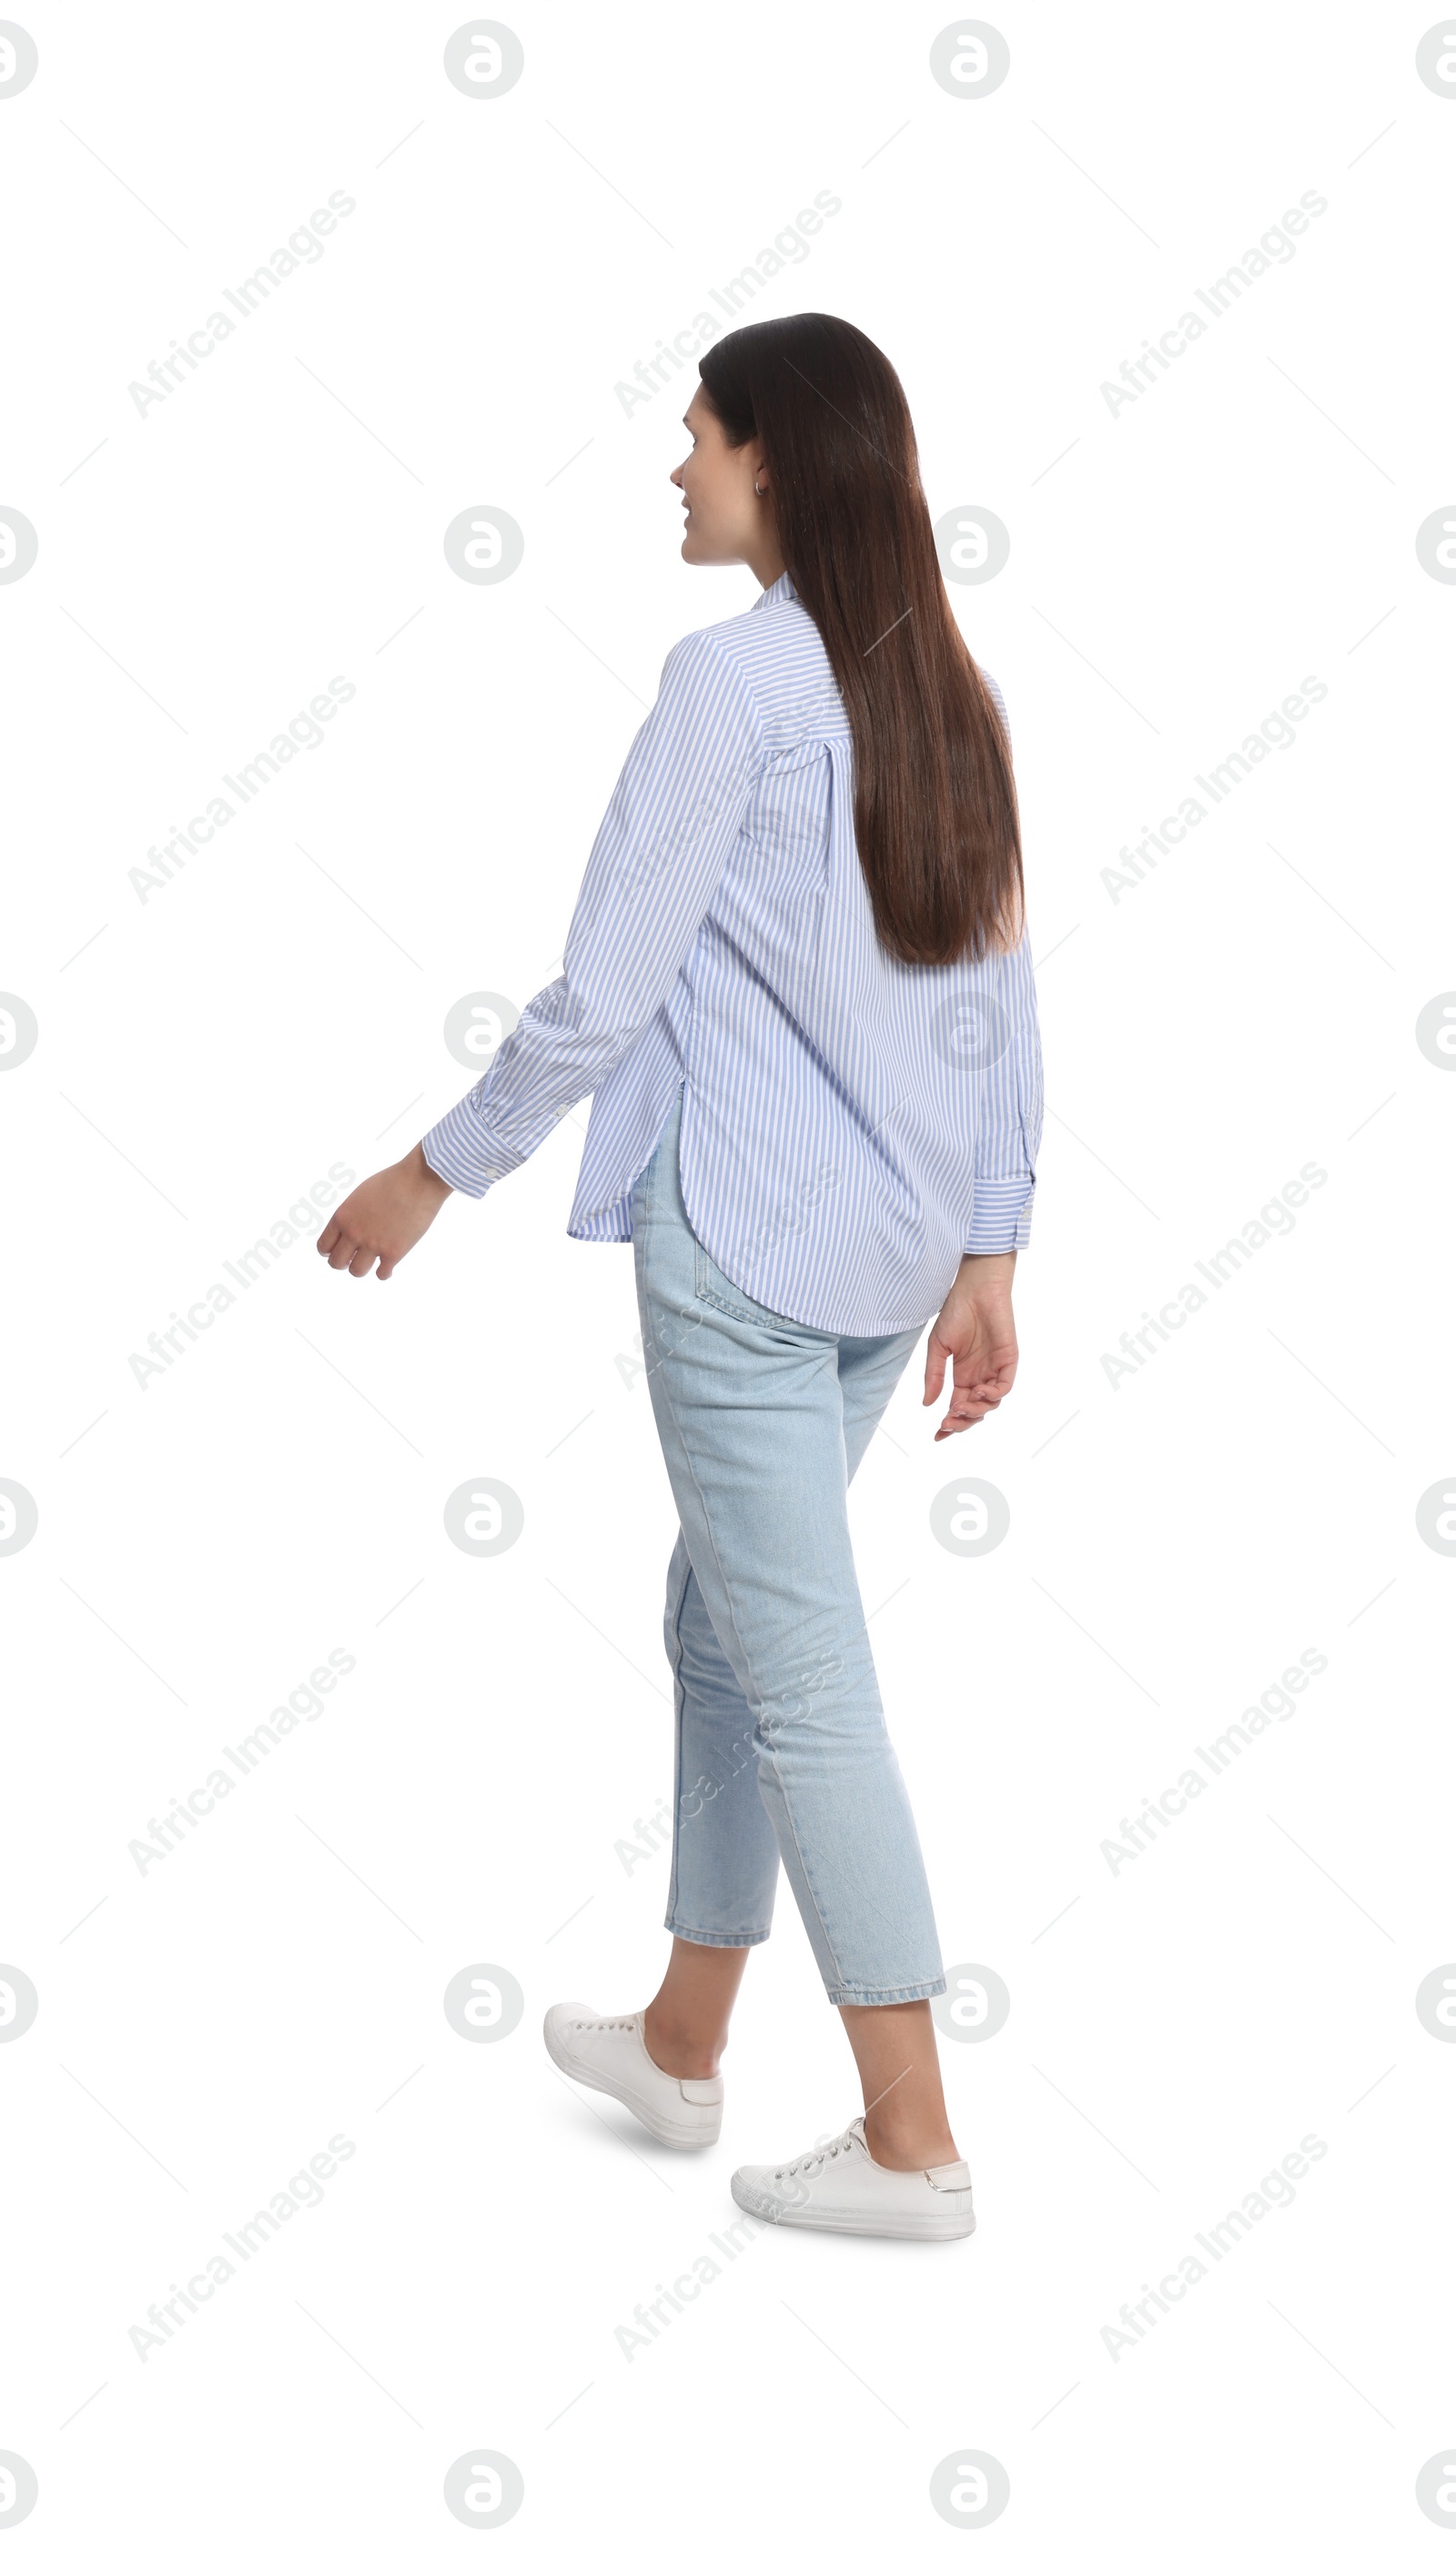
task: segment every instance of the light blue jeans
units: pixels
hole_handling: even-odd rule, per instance
[[[773,1313],[734,1286],[700,1245],[685,1216],[677,1168],[681,1096],[631,1197],[637,1288],[649,1390],[681,1528],[669,1567],[664,1636],[674,1681],[676,1813],[666,1925],[674,1935],[716,1947],[756,1945],[769,1935],[778,1865],[782,1859],[832,2005],[914,2002],[945,1990],[940,1951],[914,1816],[887,1730],[854,1569],[845,1491],[922,1330],[874,1337],[839,1336]]]

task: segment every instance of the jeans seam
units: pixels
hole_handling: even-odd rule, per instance
[[[838,1983],[842,1988],[843,1978],[819,1899],[805,1859],[802,1846],[795,1825],[792,1807],[781,1773],[768,1747],[764,1745],[760,1751],[760,1762],[767,1759],[783,1805],[784,1814],[807,1892],[812,1903]]]
[[[679,1897],[679,1843],[688,1819],[681,1812],[684,1805],[682,1758],[689,1686],[682,1672],[683,1645],[682,1618],[689,1593],[696,1588],[702,1601],[702,1587],[687,1551],[685,1535],[680,1531],[685,1570],[684,1584],[671,1623],[676,1652],[669,1650],[674,1676],[674,1706],[676,1714],[675,1776],[677,1784],[669,1906],[666,1925],[681,1935],[702,1938],[705,1944],[735,1944],[736,1935],[683,1931],[674,1916]],[[775,1876],[780,1858],[777,1834],[757,1787],[758,1729],[750,1702],[728,1658],[724,1655],[741,1703],[750,1748],[746,1761],[737,1762],[716,1739],[699,1737],[705,1744],[705,1757],[727,1774],[704,1807],[711,1807],[748,1767],[753,1769],[758,1810],[774,1838]],[[771,1935],[772,1908],[768,1924],[744,1939],[745,1944],[759,1944]],[[711,1636],[724,1652],[705,1603],[704,1608]]]
[[[674,1755],[673,1841],[669,1875],[668,1909],[664,1918],[665,1926],[672,1927],[677,1904],[682,1765],[683,1721],[686,1693],[681,1671],[683,1649],[681,1620],[692,1573],[690,1560],[672,1619],[672,1630],[675,1652],[672,1658],[674,1689]]]
[[[882,1990],[871,1987],[844,1986],[837,1997],[838,2006],[876,2007],[933,1998],[947,1988],[942,1974],[918,1986]]]
[[[764,1930],[728,1935],[693,1930],[673,1921],[663,1923],[673,1936],[687,1939],[695,1943],[723,1947],[747,1947],[766,1943],[772,1933]]]

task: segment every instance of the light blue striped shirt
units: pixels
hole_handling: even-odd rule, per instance
[[[879,944],[856,847],[850,727],[818,629],[785,573],[745,613],[685,637],[667,655],[657,703],[635,736],[588,861],[558,977],[530,1002],[481,1080],[423,1137],[426,1160],[453,1186],[475,1197],[523,1162],[573,1104],[595,1093],[568,1229],[578,1239],[630,1240],[631,1191],[683,1087],[679,1171],[688,1219],[701,1244],[737,1287],[774,1312],[840,1334],[883,1334],[919,1325],[938,1312],[963,1256],[1026,1244],[1042,1120],[1042,1063],[1029,942],[975,964],[906,965]]]

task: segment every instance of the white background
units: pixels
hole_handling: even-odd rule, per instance
[[[1421,1056],[1414,1020],[1454,980],[1448,848],[1452,590],[1417,562],[1416,528],[1450,499],[1449,175],[1456,108],[1415,76],[1424,8],[998,8],[1013,67],[994,96],[949,96],[928,74],[938,11],[512,8],[526,74],[499,99],[462,96],[440,66],[453,13],[330,6],[30,12],[40,72],[0,113],[10,383],[0,499],[37,526],[38,563],[0,593],[12,852],[1,985],[38,1016],[36,1052],[4,1076],[9,1371],[0,1469],[37,1499],[39,1531],[0,1571],[8,1618],[3,1958],[36,1983],[37,2023],[3,2047],[9,2289],[0,2443],[39,2475],[28,2540],[451,2541],[445,2468],[492,2447],[525,2475],[519,2540],[943,2539],[928,2475],[973,2447],[1011,2474],[999,2539],[1424,2541],[1415,2473],[1456,2441],[1449,2378],[1451,2047],[1417,2022],[1416,1986],[1451,1953],[1447,1570],[1413,1527],[1416,1498],[1451,1470],[1448,1074]],[[522,1004],[553,974],[588,845],[672,641],[755,598],[748,571],[687,572],[673,489],[689,376],[626,417],[613,388],[825,189],[842,208],[746,315],[835,311],[883,344],[910,394],[932,515],[976,503],[1009,526],[1010,564],[954,607],[1009,701],[1021,790],[1049,1104],[1013,1399],[985,1428],[936,1448],[912,1368],[852,1492],[855,1541],[891,1723],[920,1815],[945,1950],[1006,1979],[1008,2024],[942,2055],[981,2228],[947,2250],[765,2233],[630,2361],[613,2332],[728,2225],[734,2163],[790,2156],[854,2111],[855,2081],[787,1892],[739,2005],[718,2150],[670,2154],[549,2070],[539,2016],[559,1997],[632,2011],[657,1983],[666,1853],[628,1874],[615,1845],[670,1792],[661,1579],[675,1527],[640,1371],[631,1252],[564,1237],[585,1110],[485,1203],[454,1202],[388,1287],[331,1277],[305,1237],[145,1389],[128,1360],[337,1163],[355,1179],[404,1151],[468,1086],[441,1021],[482,987]],[[358,1660],[322,1712],[144,1877],[128,1847],[338,1645]],[[144,903],[128,874],[337,675],[357,695],[235,824]],[[337,189],[355,199],[323,253],[144,418],[128,390]],[[1101,1847],[1310,1645],[1329,1659],[1294,1712],[1116,1876]],[[127,2335],[337,2133],[357,2146],[326,2192],[145,2362]],[[1100,390],[1310,189],[1328,209],[1169,374],[1113,416]],[[1308,676],[1328,696],[1189,840],[1116,900],[1102,874]],[[1310,1161],[1327,1180],[1173,1340],[1114,1389],[1101,1359]],[[1116,2358],[1101,2333],[1309,2134],[1328,2152],[1222,2263]],[[526,1530],[487,1564],[445,1538],[445,1496],[481,1474],[516,1488]],[[520,1979],[526,2017],[491,2045],[446,2026],[443,1988],[475,1959]],[[525,563],[491,588],[449,572],[444,526],[482,503],[521,523]],[[1013,1528],[979,1561],[933,1539],[929,1500],[960,1476],[1000,1486]]]

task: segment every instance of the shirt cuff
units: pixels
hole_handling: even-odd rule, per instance
[[[476,1090],[472,1089],[421,1138],[427,1163],[455,1190],[479,1199],[490,1185],[521,1164],[521,1157],[482,1122]]]
[[[971,1228],[962,1245],[962,1254],[997,1254],[1028,1245],[1034,1183],[1033,1176],[1012,1180],[978,1180],[976,1184]]]

